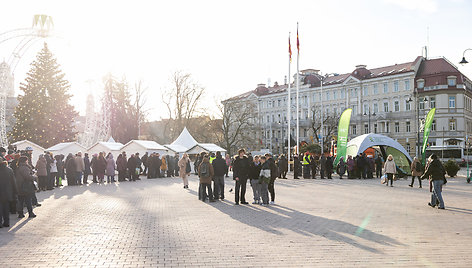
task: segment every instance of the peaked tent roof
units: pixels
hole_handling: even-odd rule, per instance
[[[112,136],[111,135],[107,142],[110,143],[116,143],[116,142]]]
[[[174,152],[179,153],[183,153],[187,151],[188,149],[185,147],[184,146],[175,144],[176,145],[163,145],[167,148],[173,151]]]
[[[11,144],[11,145],[16,146],[17,146],[24,143],[36,146],[39,148],[41,148],[44,152],[44,148],[41,146],[35,143],[28,140],[22,140]]]
[[[168,149],[154,141],[144,140],[132,140],[123,146],[124,147],[128,145],[133,142],[143,147],[144,148],[151,150],[161,150],[168,151]]]
[[[186,148],[187,150],[193,147],[198,144],[197,142],[192,136],[189,132],[185,126],[184,128],[179,136],[174,142],[169,145],[171,146],[178,145]]]
[[[215,144],[209,143],[200,143],[191,148],[189,150],[193,149],[195,146],[199,146],[206,150],[206,151],[211,152],[218,152],[218,151],[222,152],[226,152],[227,151],[223,148]]]
[[[110,150],[113,151],[119,151],[123,146],[123,144],[122,143],[112,142],[97,142],[89,148],[89,150],[94,147],[98,144],[100,144],[104,146]]]
[[[396,141],[389,137],[383,135],[371,133],[369,134],[364,134],[357,137],[348,142],[347,147],[357,146],[356,155],[363,152],[367,149],[373,146],[386,146],[391,147],[396,149],[405,155],[411,163],[412,160],[405,148]]]
[[[76,142],[64,142],[55,145],[47,149],[47,151],[59,151],[72,145],[76,145],[83,148],[85,150],[86,148],[78,143]]]

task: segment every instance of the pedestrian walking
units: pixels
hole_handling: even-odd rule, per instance
[[[423,167],[421,163],[417,157],[414,157],[413,161],[410,166],[411,170],[412,177],[411,184],[408,185],[413,188],[415,176],[416,177],[419,183],[419,188],[422,188],[422,182],[420,178],[423,174]]]
[[[284,154],[280,155],[280,156],[278,160],[278,169],[279,177],[283,179],[287,179],[286,176],[286,175],[288,171],[288,161]]]
[[[432,154],[429,158],[428,164],[426,166],[424,174],[423,174],[420,179],[430,178],[428,179],[432,185],[432,189],[430,189],[431,195],[431,201],[427,204],[432,207],[438,206],[438,209],[445,209],[444,201],[442,195],[442,188],[445,183],[447,183],[445,176],[446,173],[444,167],[441,162],[436,155],[437,154]]]
[[[381,157],[379,156],[381,155],[377,155],[375,159],[375,163],[376,177],[378,178],[382,177],[382,166],[383,162]]]
[[[259,183],[261,184],[260,189],[261,193],[262,205],[265,206],[269,205],[269,201],[268,184],[270,183],[271,177],[271,171],[269,163],[267,161],[266,156],[262,156],[260,159],[261,165],[261,170],[259,176]]]
[[[343,179],[343,175],[345,174],[346,170],[346,164],[344,160],[344,157],[340,157],[340,159],[336,169],[337,173],[340,177],[340,179]]]
[[[327,175],[327,179],[332,179],[333,167],[333,158],[330,156],[329,155],[326,159],[326,165],[325,174]]]
[[[298,179],[302,172],[302,167],[301,163],[297,154],[296,153],[293,157],[294,161],[294,179]]]
[[[103,152],[100,152],[97,158],[96,165],[95,163],[95,168],[97,173],[98,181],[100,184],[104,183],[104,179],[107,163]]]
[[[395,163],[392,155],[390,155],[387,157],[387,161],[385,161],[383,173],[387,174],[387,177],[388,181],[387,181],[386,186],[388,186],[388,182],[389,182],[390,182],[390,186],[393,187],[393,177],[395,173],[396,175],[396,165]]]
[[[75,160],[76,168],[76,184],[78,185],[82,185],[82,178],[85,167],[84,161],[82,157],[82,153],[79,151],[74,159]]]
[[[179,159],[178,165],[180,169],[179,172],[181,178],[182,178],[184,186],[182,187],[184,188],[188,188],[188,178],[187,178],[190,173],[190,171],[188,171],[187,166],[188,166],[190,161],[189,160],[188,156],[185,152],[180,160]]]

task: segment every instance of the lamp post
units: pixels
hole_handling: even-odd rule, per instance
[[[421,152],[420,145],[421,147],[420,138],[420,125],[419,120],[420,122],[419,111],[419,95],[418,90],[416,87],[414,90],[414,95],[416,100],[415,104],[416,112],[416,117],[417,135],[417,140],[416,153],[417,157],[419,157]],[[406,101],[409,103],[413,102],[413,101],[410,96],[410,98]],[[423,98],[423,103],[425,103],[427,102],[427,98]],[[425,108],[424,106],[423,109]]]
[[[336,73],[330,73],[323,75],[320,72],[320,86],[321,100],[320,98],[321,106],[321,116],[320,114],[321,120],[320,138],[321,142],[321,155],[323,155],[324,151],[324,141],[323,132],[324,128],[323,119],[323,84],[326,78],[327,78],[332,75],[337,76],[335,75],[339,75]]]
[[[472,48],[467,48],[469,49],[465,49],[463,53],[463,56],[462,60],[458,63],[462,65],[469,63],[468,62],[465,58],[465,54],[467,51],[472,50]]]
[[[365,115],[368,115],[368,126],[368,132],[371,133],[371,116],[370,105],[368,109],[368,113],[368,114],[367,113],[365,110],[364,113],[364,117]],[[376,115],[375,110],[372,114],[372,116],[375,116]]]

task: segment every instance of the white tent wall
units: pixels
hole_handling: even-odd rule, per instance
[[[28,147],[32,147],[33,150],[32,161],[33,164],[36,164],[40,154],[43,154],[45,150],[44,148],[32,142],[27,140],[22,140],[24,141],[19,141],[12,144],[12,145],[16,146],[18,151],[25,150],[27,146]]]
[[[87,151],[86,148],[76,142],[71,142],[67,143],[61,143],[53,146],[45,150],[54,154],[52,155],[56,155],[63,154],[66,158],[68,154],[71,153],[74,155],[79,151],[83,152],[83,153]]]
[[[147,152],[149,153],[147,154],[155,153],[159,153],[161,156],[169,154],[173,155],[171,151],[170,154],[168,149],[156,143],[157,145],[155,148],[154,146],[150,148],[144,146],[137,141],[134,140],[129,142],[121,148],[120,152],[126,152],[128,158],[132,154],[139,153],[140,157],[141,157]],[[158,148],[159,146],[163,148]]]
[[[88,155],[99,154],[100,152],[104,152],[107,154],[106,155],[111,152],[113,155],[115,159],[116,159],[121,152],[122,152],[121,149],[123,146],[124,145],[120,143],[112,144],[112,146],[107,146],[108,144],[109,143],[99,142],[94,145],[90,147],[87,151],[90,154]]]
[[[202,152],[207,152],[212,153],[221,152],[222,156],[224,157],[226,153],[226,150],[214,144],[198,144],[196,145],[187,151],[187,154],[198,154]]]

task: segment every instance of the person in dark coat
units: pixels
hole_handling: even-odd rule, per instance
[[[145,151],[145,153],[141,158],[141,160],[144,166],[144,171],[143,169],[142,175],[147,175],[148,171],[148,161],[147,161],[149,156],[147,151],[146,153]]]
[[[54,181],[55,177],[51,175],[51,169],[53,162],[53,158],[50,152],[46,152],[44,156],[46,160],[46,167],[47,175],[46,184],[47,190],[52,190],[54,187]]]
[[[138,168],[137,163],[137,161],[134,154],[132,154],[130,158],[128,160],[127,167],[130,173],[130,181],[136,181],[137,177],[140,174],[138,173],[137,175],[136,169]]]
[[[73,153],[69,153],[66,159],[65,165],[66,167],[66,173],[68,187],[76,184],[76,166],[74,158],[75,157],[71,154]]]
[[[16,199],[17,191],[14,176],[13,169],[9,168],[6,161],[2,161],[0,164],[0,228],[5,227],[10,227],[10,203]]]
[[[19,158],[18,167],[15,175],[18,197],[18,203],[17,207],[18,213],[18,218],[24,218],[23,210],[23,206],[25,203],[28,210],[29,218],[33,218],[37,216],[33,213],[32,202],[32,198],[34,194],[35,190],[34,182],[36,179],[32,174],[32,169],[28,162],[28,157],[23,156]]]
[[[241,201],[241,204],[248,204],[245,199],[245,196],[247,181],[249,177],[250,160],[246,155],[244,149],[238,149],[238,156],[235,157],[233,164],[233,178],[236,182],[235,189],[235,205],[239,205],[239,201]]]
[[[221,152],[217,152],[216,154],[216,158],[213,160],[212,164],[214,171],[213,181],[214,183],[213,192],[215,201],[216,200],[220,199],[223,200],[224,198],[224,176],[226,172],[226,162],[222,157]]]
[[[425,172],[420,179],[424,179],[428,178],[432,184],[432,190],[431,201],[427,204],[432,207],[438,206],[439,209],[445,209],[444,201],[442,195],[442,188],[446,181],[445,176],[446,172],[441,162],[435,154],[432,154],[429,158],[429,160],[425,168]]]
[[[277,177],[277,168],[274,160],[270,154],[265,154],[266,160],[268,163],[270,170],[270,175],[271,177],[268,186],[268,190],[270,194],[271,198],[270,204],[274,204],[275,202],[275,189],[274,187],[275,181]]]
[[[173,157],[172,157],[169,155],[164,156],[166,157],[167,169],[167,177],[171,177],[173,176],[174,166]]]
[[[330,156],[328,156],[326,160],[326,167],[325,174],[327,175],[327,179],[332,179],[333,165],[333,158]]]
[[[382,177],[382,171],[383,165],[382,161],[383,162],[380,156],[378,154],[375,159],[375,163],[376,177],[378,178]]]
[[[83,180],[83,184],[88,184],[88,177],[91,173],[92,175],[91,169],[91,165],[88,153],[85,153],[84,156],[84,171]]]
[[[345,174],[347,166],[346,165],[345,160],[344,162],[344,157],[340,157],[340,159],[336,169],[337,172],[340,177],[340,179],[343,179],[343,175]]]
[[[57,172],[55,184],[57,188],[58,187],[63,186],[61,180],[64,179],[64,159],[63,161],[64,156],[62,155],[55,155],[54,157],[56,161]],[[62,179],[59,179],[60,178]]]
[[[180,169],[178,164],[179,160],[179,155],[177,154],[176,153],[173,160],[174,164],[174,171],[173,175],[174,177],[178,177],[179,175],[179,171]]]
[[[124,158],[122,154],[119,154],[117,158],[116,163],[118,174],[118,181],[120,182],[125,181],[125,176],[127,168],[127,162],[125,158]],[[146,171],[149,173],[149,170]],[[147,168],[147,165],[146,166]]]
[[[320,161],[320,175],[321,179],[325,179],[325,175],[327,175],[327,160],[325,155],[322,155]]]
[[[286,157],[282,154],[279,158],[278,161],[279,177],[283,179],[286,179],[286,175],[288,171],[288,161]]]
[[[254,157],[250,167],[249,177],[250,179],[250,183],[252,187],[254,200],[252,204],[261,204],[261,191],[262,185],[260,179],[259,181],[262,165],[260,161],[260,157],[257,155]]]
[[[107,163],[103,152],[100,152],[98,156],[97,160],[95,164],[95,168],[96,170],[99,183],[104,183],[104,179]]]
[[[97,183],[98,182],[97,180],[97,176],[96,163],[98,159],[98,154],[94,154],[93,153],[92,158],[90,162],[90,165],[92,173],[93,183]]]
[[[300,161],[298,155],[294,155],[294,179],[299,179],[300,174],[301,176],[302,170],[302,166]]]

